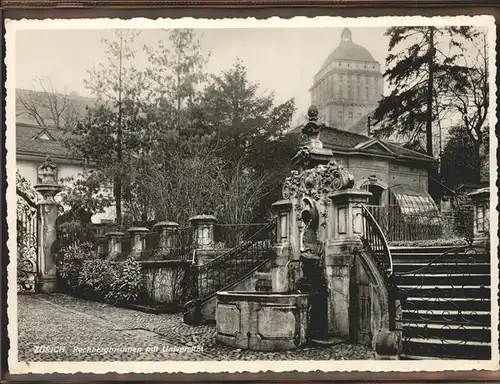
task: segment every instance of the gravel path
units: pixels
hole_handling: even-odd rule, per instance
[[[370,349],[359,345],[341,344],[324,348],[303,348],[294,351],[278,352],[258,352],[235,349],[215,344],[215,325],[191,326],[183,323],[181,314],[150,314],[123,308],[114,307],[107,304],[84,300],[61,294],[51,295],[18,295],[18,329],[19,361],[152,361],[175,360],[329,360],[346,360],[375,359],[375,353]]]

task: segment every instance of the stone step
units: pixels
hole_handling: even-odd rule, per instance
[[[471,264],[480,263],[490,263],[490,255],[487,253],[451,253],[447,254],[437,253],[390,253],[394,264],[419,263],[428,263],[432,261],[439,263],[449,262],[454,263],[467,263]]]
[[[417,285],[398,285],[398,288],[404,293],[409,296],[423,298],[440,298],[444,300],[459,298],[477,298],[488,299],[491,297],[490,286],[471,286],[457,287],[450,285],[441,285],[435,286],[429,285],[425,286]]]
[[[491,330],[489,326],[477,325],[440,324],[425,322],[416,323],[414,322],[399,322],[398,327],[402,329],[404,339],[410,339],[414,340],[419,338],[436,341],[441,340],[446,340],[452,344],[458,342],[489,343],[491,340]]]
[[[463,327],[464,330],[471,326],[486,327],[490,327],[491,323],[491,314],[486,311],[477,312],[479,311],[443,310],[437,310],[431,311],[422,309],[409,311],[403,309],[401,322],[409,324],[412,326],[420,325],[418,326],[426,326],[437,325],[449,327],[450,326],[458,326]]]
[[[445,300],[439,297],[436,298],[408,297],[402,303],[402,308],[408,310],[439,311],[452,311],[456,310],[465,311],[485,311],[489,312],[491,309],[491,303],[489,298],[484,299],[460,298],[449,298]]]
[[[489,274],[491,268],[489,263],[468,263],[464,262],[454,263],[433,263],[430,265],[426,263],[411,262],[413,263],[393,264],[393,271],[396,275],[402,273],[417,272],[421,271],[427,274],[439,274],[443,273],[456,274]]]
[[[459,288],[462,286],[476,286],[480,287],[485,286],[485,287],[490,285],[491,276],[488,274],[470,274],[466,275],[460,274],[420,274],[398,275],[396,274],[393,281],[396,285],[401,287],[408,286],[432,286],[451,285]]]
[[[405,356],[424,357],[433,357],[461,359],[484,359],[486,360],[491,358],[491,344],[487,342],[475,342],[473,341],[465,342],[458,340],[413,338],[411,338],[403,343],[403,353]]]

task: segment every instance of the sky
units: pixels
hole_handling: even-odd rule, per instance
[[[211,53],[206,72],[216,74],[223,70],[230,68],[237,59],[241,60],[247,68],[249,79],[253,82],[258,82],[260,92],[267,93],[274,92],[276,103],[281,103],[291,98],[295,99],[297,109],[295,117],[305,114],[310,104],[310,96],[309,89],[312,85],[313,77],[329,54],[339,45],[342,28],[232,28],[196,29],[203,54]],[[58,92],[75,92],[82,96],[91,96],[83,81],[87,76],[87,70],[105,60],[104,46],[100,39],[112,37],[112,30],[19,30],[16,34],[16,88],[37,89],[34,77],[46,77]],[[375,27],[351,28],[353,42],[365,47],[382,66],[383,73],[385,59],[387,55],[388,37],[384,36],[385,28]],[[142,30],[134,44],[137,49],[135,65],[139,68],[144,68],[148,65],[146,55],[142,49],[143,44],[154,45],[160,39],[167,39],[165,30]]]

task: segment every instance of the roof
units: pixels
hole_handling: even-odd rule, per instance
[[[377,62],[373,57],[369,51],[365,48],[357,44],[350,42],[341,42],[339,46],[326,58],[322,66],[323,67],[328,66],[331,62],[339,60],[359,61],[364,62],[371,62],[375,63]]]
[[[63,129],[48,128],[30,124],[18,123],[16,125],[16,154],[24,154],[44,156],[54,156],[68,158],[68,159],[72,158],[63,144],[61,140],[65,132]],[[43,139],[44,136],[48,136],[49,139]]]
[[[349,127],[349,131],[362,134],[367,132],[368,130],[368,117],[373,117],[374,110],[371,110],[371,111],[362,116],[356,123],[350,126]],[[372,128],[373,126],[373,118],[371,122]]]
[[[322,142],[325,149],[330,149],[334,151],[339,151],[347,154],[352,153],[390,157],[401,160],[412,160],[428,162],[436,162],[434,158],[422,153],[405,148],[400,145],[395,143],[374,138],[361,134],[339,129],[337,128],[325,126],[321,132],[319,137]],[[300,133],[300,129],[296,128],[291,133]]]
[[[366,48],[352,42],[352,33],[348,28],[344,28],[341,34],[341,42],[337,48],[327,57],[323,64],[322,68],[327,67],[332,61],[342,60],[355,61],[377,63],[377,62]]]
[[[53,116],[47,107],[44,107],[43,104],[52,103],[47,100],[47,93],[38,91],[23,89],[16,89],[16,114],[18,123],[34,124],[38,123],[33,117],[29,115],[22,100],[30,104],[36,103],[38,105],[37,112],[45,122],[45,125],[54,125]],[[94,98],[84,97],[75,93],[71,93],[67,95],[61,94],[55,94],[55,99],[61,109],[66,102],[67,104],[67,108],[65,113],[62,113],[63,117],[76,116],[83,116],[86,112],[86,108],[94,105],[96,101]],[[74,109],[69,110],[70,107]]]

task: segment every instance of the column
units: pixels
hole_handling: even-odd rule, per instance
[[[108,258],[109,258],[113,259],[118,257],[122,252],[122,239],[124,235],[123,232],[107,232],[106,237],[108,241]]]
[[[179,228],[179,224],[175,222],[167,221],[161,221],[154,225],[153,229],[160,233],[160,247],[165,250],[179,247],[178,246],[178,242],[176,238],[177,233]]]
[[[57,167],[48,157],[38,170],[38,178],[39,184],[34,186],[35,190],[42,195],[42,199],[38,204],[39,211],[38,218],[38,272],[36,285],[35,289],[37,293],[52,293],[56,292],[56,256],[53,247],[56,240],[57,233],[56,228],[56,220],[58,216],[59,204],[55,201],[54,197],[62,190],[62,186],[57,183],[56,177]]]
[[[142,252],[146,250],[146,236],[149,232],[149,229],[145,227],[132,227],[127,230],[130,234],[131,248],[130,252],[130,256],[135,259],[140,259]]]
[[[332,207],[327,237],[325,253],[325,266],[329,291],[328,304],[329,320],[328,329],[329,333],[347,339],[351,338],[349,309],[350,305],[350,295],[351,273],[354,266],[354,249],[362,246],[360,236],[362,232],[362,220],[360,203],[366,203],[371,193],[363,190],[353,188],[332,192],[328,196],[332,201]]]
[[[189,220],[191,226],[195,227],[194,235],[194,239],[195,245],[198,249],[214,249],[214,226],[217,221],[216,217],[212,215],[199,215],[191,218]]]
[[[277,256],[271,269],[272,289],[273,292],[287,292],[289,288],[289,285],[287,269],[287,264],[290,259],[291,235],[292,235],[291,226],[292,200],[280,200],[272,204],[272,208],[277,215],[277,236],[274,248]]]
[[[97,252],[98,256],[102,257],[105,255],[106,251],[106,246],[107,244],[105,235],[98,235],[96,236],[97,242]]]

